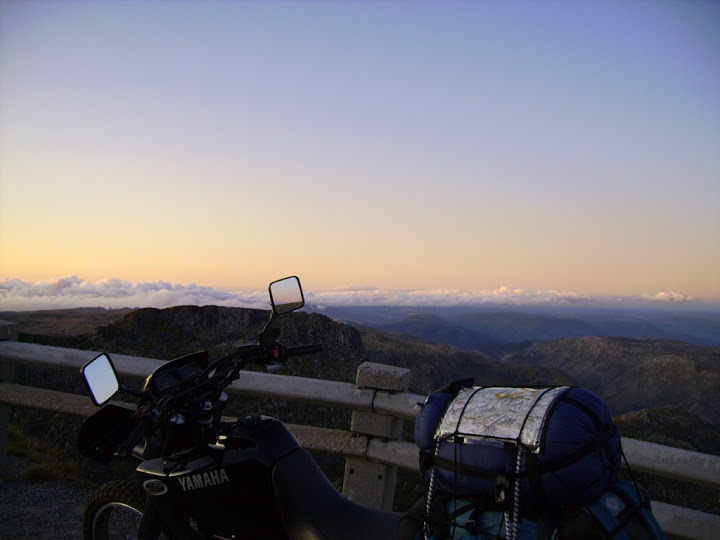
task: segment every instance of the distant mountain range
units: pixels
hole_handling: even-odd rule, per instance
[[[701,345],[720,345],[720,313],[678,313],[666,311],[641,311],[598,309],[572,310],[568,308],[519,308],[512,310],[501,308],[479,310],[465,307],[452,308],[364,307],[327,307],[322,312],[335,319],[371,326],[383,330],[412,336],[471,350],[481,351],[493,357],[502,356],[506,344],[587,336],[643,338],[678,340]]]

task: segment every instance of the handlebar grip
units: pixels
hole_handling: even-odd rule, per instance
[[[288,356],[292,356],[307,355],[319,353],[323,351],[324,349],[322,344],[312,344],[308,345],[304,345],[291,347],[287,347],[286,350]]]

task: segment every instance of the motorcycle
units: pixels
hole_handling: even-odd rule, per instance
[[[361,506],[344,497],[331,485],[310,455],[279,420],[261,415],[250,415],[232,422],[222,421],[222,413],[229,399],[223,389],[239,377],[239,372],[252,363],[273,370],[292,357],[322,352],[322,345],[284,346],[279,340],[279,330],[270,326],[279,317],[304,307],[304,299],[299,278],[292,276],[269,284],[271,314],[256,343],[244,344],[228,355],[211,362],[205,350],[171,360],[151,372],[140,390],[121,385],[110,357],[103,353],[82,368],[82,375],[94,404],[104,407],[84,421],[78,438],[81,454],[102,462],[134,456],[140,460],[134,479],[114,480],[99,487],[88,502],[84,515],[83,530],[85,540],[121,538],[191,540],[204,539],[333,540],[410,540],[423,520],[410,513],[385,512]],[[108,403],[118,392],[138,398],[136,410]]]

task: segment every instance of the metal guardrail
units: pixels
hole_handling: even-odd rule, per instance
[[[226,391],[245,396],[273,398],[354,410],[351,431],[294,425],[287,425],[303,446],[311,450],[345,456],[354,463],[353,472],[361,462],[418,471],[418,452],[415,444],[388,437],[385,427],[375,427],[395,418],[414,420],[417,410],[416,403],[424,401],[425,396],[399,391],[398,381],[407,370],[366,363],[363,384],[356,384],[246,371]],[[7,341],[0,341],[0,404],[0,441],[0,460],[4,457],[7,440],[7,406],[27,407],[84,417],[96,410],[88,397],[12,384],[12,365],[21,364],[76,371],[99,353],[94,352]],[[623,437],[623,447],[630,466],[634,469],[720,489],[720,457],[677,449]],[[653,501],[653,511],[664,530],[673,536],[696,539],[715,539],[720,533],[720,516]],[[164,361],[123,355],[111,355],[121,376],[144,377]],[[349,479],[346,468],[346,481],[359,482],[365,491],[377,491],[379,498],[357,501],[381,507],[387,505],[386,486],[368,486],[356,475]],[[347,494],[351,497],[359,492],[351,487]],[[381,476],[394,479],[392,473]],[[385,437],[372,437],[380,433]]]

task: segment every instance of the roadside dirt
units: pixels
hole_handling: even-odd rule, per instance
[[[85,505],[92,493],[91,489],[80,486],[72,482],[60,480],[36,481],[29,481],[23,478],[25,463],[21,458],[9,456],[9,467],[0,480],[0,538],[18,540],[31,539],[76,540],[82,538],[82,518]]]

